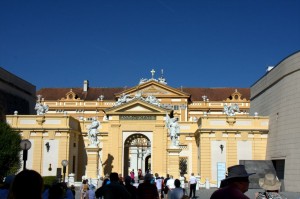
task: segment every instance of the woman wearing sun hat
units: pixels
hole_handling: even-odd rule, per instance
[[[281,183],[276,176],[272,173],[267,173],[264,178],[260,178],[259,181],[259,185],[263,190],[264,188],[265,192],[262,192],[256,193],[256,199],[270,199],[268,198],[277,199],[286,199],[286,197],[282,196],[279,192],[281,184]]]

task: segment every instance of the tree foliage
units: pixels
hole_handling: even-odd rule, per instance
[[[8,124],[4,122],[0,122],[0,180],[2,180],[5,176],[9,175],[14,174],[19,170],[21,166],[20,153],[21,149],[20,147],[21,137],[19,133],[11,128]]]

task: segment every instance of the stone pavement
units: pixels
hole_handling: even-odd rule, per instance
[[[216,188],[207,189],[203,188],[200,188],[202,189],[196,191],[196,193],[197,199],[209,199],[211,195],[216,189]],[[300,199],[300,193],[298,192],[281,192],[281,194],[282,194],[289,199]],[[244,193],[251,199],[254,199],[255,193],[263,190],[259,189],[249,189],[248,192]],[[78,189],[77,188],[76,195],[76,199],[80,199],[80,194]],[[188,192],[189,195],[189,190],[187,190]]]

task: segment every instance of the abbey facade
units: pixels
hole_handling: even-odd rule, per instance
[[[164,176],[171,173],[176,179],[182,174],[188,177],[192,172],[201,177],[203,183],[207,178],[212,185],[216,185],[225,177],[226,167],[237,164],[242,160],[265,160],[268,134],[268,117],[262,117],[256,114],[249,116],[250,104],[250,88],[174,88],[168,85],[163,77],[156,79],[152,75],[151,79],[143,79],[133,88],[110,88],[90,87],[89,82],[85,80],[82,88],[43,88],[38,91],[37,104],[44,106],[46,110],[36,115],[7,115],[6,119],[9,124],[20,132],[23,138],[31,140],[32,146],[28,153],[27,167],[38,171],[44,176],[56,176],[57,168],[61,168],[61,160],[68,160],[67,175],[74,175],[76,181],[86,178],[96,181],[102,176],[114,171],[126,176],[133,168],[137,176],[137,170],[141,169],[143,174],[148,171]],[[177,130],[175,137],[171,136],[172,128],[169,121],[176,122]],[[93,121],[98,123],[92,134]]]

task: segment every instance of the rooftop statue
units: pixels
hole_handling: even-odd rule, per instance
[[[37,111],[37,115],[44,115],[47,111],[48,113],[49,108],[49,107],[50,106],[46,105],[41,104],[43,103],[37,102],[35,106],[35,110]]]
[[[141,78],[139,82],[139,85],[145,83],[149,81],[154,81],[158,82],[162,84],[165,84],[166,86],[167,82],[165,77],[164,79],[163,72],[163,68],[161,71],[161,77],[160,77],[157,79],[154,78],[154,75],[156,71],[153,69],[150,71],[152,75],[153,76],[149,79],[145,78]]]
[[[166,79],[164,77],[160,77],[158,80],[159,82],[163,84],[167,84]]]
[[[234,116],[235,114],[235,112],[240,112],[238,104],[235,103],[235,104],[228,106],[226,104],[224,105],[224,109],[223,109],[225,114],[228,116]]]
[[[158,106],[162,106],[161,105],[159,101],[155,96],[149,95],[145,100],[145,101]]]
[[[145,78],[141,78],[139,84],[142,84],[147,82],[148,80]]]
[[[90,146],[97,146],[99,143],[99,141],[97,137],[98,131],[98,127],[100,126],[100,122],[98,121],[97,120],[94,116],[91,124],[89,128],[88,134],[88,138],[90,141]]]
[[[129,95],[123,93],[119,98],[115,104],[114,106],[118,106],[119,105],[124,104],[134,99],[138,99],[143,100],[150,103],[160,107],[161,105],[159,101],[155,96],[149,95],[146,99],[142,97],[142,92],[140,91],[138,91],[135,96],[131,98]]]
[[[117,106],[128,102],[132,100],[129,96],[130,95],[127,95],[123,93],[118,99],[118,100],[115,104],[115,106]]]
[[[145,100],[142,96],[142,91],[137,91],[134,98],[136,98],[140,99]]]

